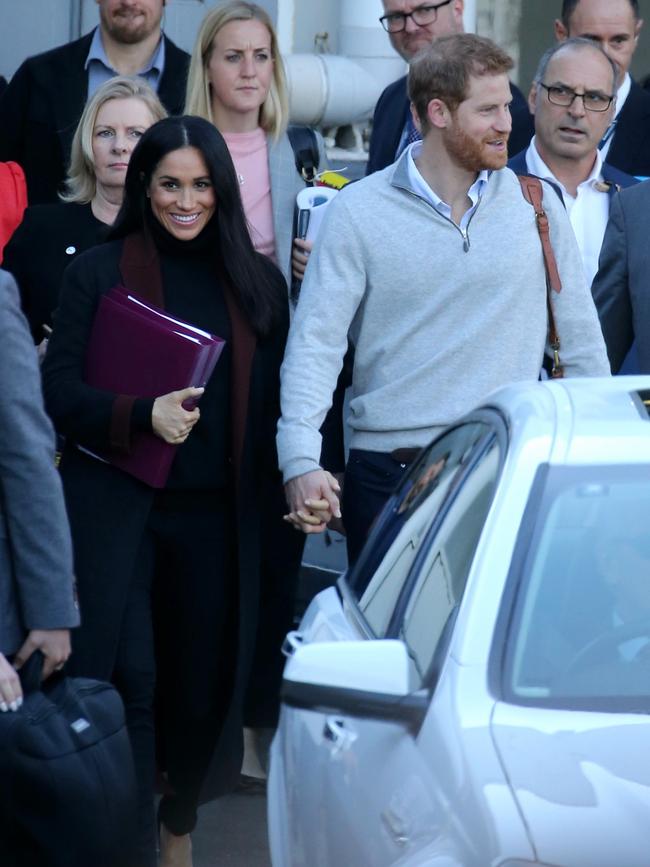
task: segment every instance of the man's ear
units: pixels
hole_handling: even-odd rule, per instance
[[[560,19],[556,19],[554,23],[554,31],[557,42],[561,42],[569,38],[569,34],[568,30]]]
[[[635,27],[635,33],[634,38],[636,44],[638,41],[639,35],[644,23],[644,19],[639,19],[636,24]]]
[[[413,124],[416,130],[422,135],[422,132],[420,119],[414,104],[411,101],[410,106],[410,111]]]
[[[533,82],[530,89],[528,97],[528,104],[529,110],[532,115],[535,115],[538,90],[537,83]]]
[[[427,108],[427,118],[431,126],[439,129],[448,128],[451,118],[451,114],[445,103],[440,99],[436,98],[429,102]]]
[[[464,0],[454,0],[452,10],[452,14],[455,20],[457,28],[458,28],[457,32],[463,32],[463,22],[464,4]]]

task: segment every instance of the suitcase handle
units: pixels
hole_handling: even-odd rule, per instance
[[[18,672],[23,690],[26,695],[40,690],[42,678],[44,662],[44,654],[39,650],[35,650]]]

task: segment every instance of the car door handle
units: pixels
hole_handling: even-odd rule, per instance
[[[281,649],[284,656],[288,658],[294,654],[296,650],[300,648],[304,642],[304,637],[302,633],[298,631],[290,631],[285,638]]]
[[[407,832],[407,827],[404,821],[391,809],[386,809],[381,814],[381,819],[387,831],[396,843],[401,847],[405,846],[409,843],[410,839]]]
[[[346,726],[345,722],[339,718],[333,717],[327,717],[323,729],[323,737],[332,744],[332,754],[337,755],[342,751],[349,748],[357,738],[357,734]]]

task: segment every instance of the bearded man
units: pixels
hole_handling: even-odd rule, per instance
[[[439,38],[412,62],[408,78],[413,120],[423,139],[409,146],[396,163],[343,190],[330,205],[310,257],[283,364],[278,451],[290,512],[286,519],[305,532],[321,532],[332,516],[344,518],[350,562],[355,563],[376,515],[421,448],[446,427],[471,410],[493,389],[511,382],[536,380],[548,345],[546,275],[534,210],[524,197],[517,177],[506,167],[512,95],[507,77],[513,61],[493,42],[467,33]],[[605,347],[574,235],[559,197],[547,186],[543,197],[563,289],[552,298],[566,376],[610,374]],[[341,510],[333,478],[319,467],[320,427],[328,409],[349,336],[355,348],[350,409],[351,446],[346,471]]]
[[[182,113],[189,56],[160,31],[166,0],[97,0],[100,22],[97,28],[80,39],[27,59],[19,68],[0,98],[0,160],[18,162],[25,170],[29,204],[56,201],[69,159],[72,138],[86,101],[102,83],[116,75],[141,75],[157,90],[161,100],[171,114]]]

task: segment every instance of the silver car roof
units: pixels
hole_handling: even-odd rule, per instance
[[[507,386],[489,395],[484,404],[497,408],[506,418],[510,434],[510,453],[517,452],[533,437],[546,439],[548,447],[548,458],[551,463],[582,464],[642,463],[650,462],[650,416],[643,402],[644,391],[650,399],[650,376],[621,376],[608,378],[578,378],[532,383],[521,383]]]

